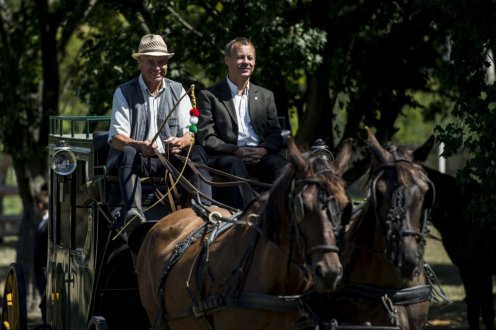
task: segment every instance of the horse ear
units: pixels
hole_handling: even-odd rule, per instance
[[[434,146],[435,140],[435,139],[434,135],[431,135],[427,141],[424,144],[413,151],[413,161],[421,163],[426,161]]]
[[[390,161],[391,156],[389,152],[384,149],[377,140],[375,136],[372,132],[369,127],[365,126],[365,128],[368,134],[368,142],[369,148],[380,163],[384,163]]]
[[[289,137],[288,139],[287,146],[288,144],[289,157],[291,161],[295,166],[298,171],[302,171],[306,172],[308,168],[308,164],[295,142],[293,137]]]
[[[333,166],[337,175],[342,175],[350,160],[352,155],[352,146],[353,140],[352,138],[348,138],[341,142],[339,146],[337,154],[334,161],[333,162]]]

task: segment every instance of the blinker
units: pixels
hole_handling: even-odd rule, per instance
[[[297,223],[301,222],[305,215],[304,210],[304,206],[303,201],[301,195],[300,196],[299,194],[294,196],[292,204],[293,204],[293,211],[294,217]]]

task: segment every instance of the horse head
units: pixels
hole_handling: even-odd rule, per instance
[[[423,264],[423,258],[428,214],[434,201],[434,187],[421,166],[414,163],[414,153],[404,148],[391,145],[385,148],[381,146],[370,129],[366,128],[368,135],[368,141],[373,160],[369,190],[369,201],[374,214],[377,229],[387,256],[403,278],[411,278],[419,273]]]
[[[345,190],[345,184],[341,176],[351,157],[352,139],[345,140],[341,145],[334,160],[311,152],[301,153],[291,138],[288,145],[290,164],[284,173],[275,183],[267,205],[264,224],[268,236],[277,241],[282,241],[286,236],[293,261],[299,262],[306,269],[313,279],[314,289],[319,292],[328,292],[333,291],[342,275],[342,266],[340,262],[338,238],[343,227],[341,222],[349,220],[351,212],[351,202]],[[286,230],[280,231],[281,225]]]

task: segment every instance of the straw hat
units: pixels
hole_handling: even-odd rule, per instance
[[[161,36],[152,34],[147,34],[142,37],[139,46],[138,52],[132,53],[132,57],[137,60],[141,56],[145,55],[152,56],[167,56],[168,58],[172,57],[175,53],[169,53],[166,44]]]

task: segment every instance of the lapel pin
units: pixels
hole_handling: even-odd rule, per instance
[[[255,96],[254,99],[257,100],[258,100],[258,96]]]

